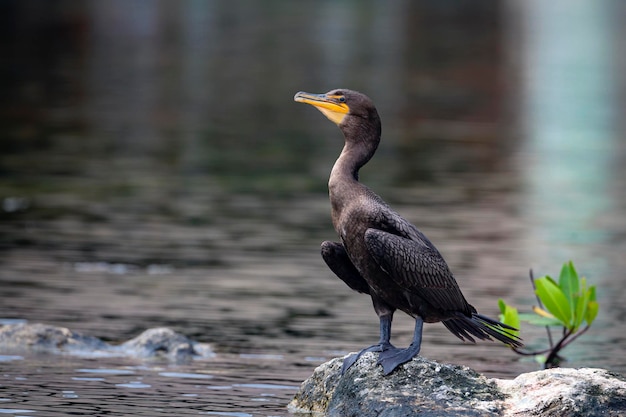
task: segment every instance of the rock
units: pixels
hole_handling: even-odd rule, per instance
[[[569,368],[554,368],[552,369],[522,374],[513,380],[494,380],[507,397],[505,401],[505,408],[508,416],[626,416],[626,379],[619,375],[602,369],[584,368],[577,369]]]
[[[86,336],[66,328],[47,325],[38,323],[34,324],[19,323],[7,325],[0,327],[0,349],[7,351],[16,351],[51,352],[58,353],[62,351],[69,352],[77,352],[87,350],[97,351],[96,350],[106,349],[108,345],[96,337]]]
[[[383,376],[381,368],[376,364],[377,354],[367,353],[341,377],[342,358],[336,358],[318,367],[312,376],[303,383],[299,392],[289,406],[292,411],[305,412],[309,411],[325,413],[330,417],[339,416],[379,417],[406,416],[437,416],[446,415],[469,416],[498,416],[503,406],[504,394],[499,390],[497,385],[469,368],[452,365],[445,365],[420,357],[416,358],[387,377]]]
[[[510,417],[535,416],[540,417],[555,416],[626,416],[626,380],[620,376],[601,369],[574,369],[560,368],[523,374],[512,380],[489,379],[466,367],[444,364],[419,357],[402,366],[389,376],[383,376],[375,353],[367,353],[342,376],[341,369],[343,358],[337,358],[319,366],[302,385],[289,407],[292,412],[305,413],[321,413],[329,417],[397,417],[412,416],[417,417],[444,416],[506,416]]]
[[[120,348],[136,356],[146,358],[164,357],[176,361],[184,361],[194,356],[209,357],[215,356],[208,345],[195,342],[180,334],[168,328],[153,328],[145,331],[138,336],[122,344]]]
[[[208,358],[215,355],[208,344],[195,342],[168,328],[162,328],[148,329],[135,338],[117,346],[111,345],[95,337],[84,335],[66,328],[40,324],[17,323],[0,326],[0,353],[16,352],[47,353],[58,353],[89,357],[108,356],[114,356],[135,357],[143,359],[165,359],[173,361],[180,361],[189,360],[195,357]]]

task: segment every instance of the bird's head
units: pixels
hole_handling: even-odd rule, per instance
[[[376,109],[371,99],[365,95],[355,91],[344,89],[337,89],[321,94],[315,94],[303,92],[298,92],[294,97],[294,101],[310,104],[317,108],[330,120],[337,124],[347,138],[355,135],[359,136],[365,132],[372,133],[376,136],[380,137],[381,127],[380,119]]]

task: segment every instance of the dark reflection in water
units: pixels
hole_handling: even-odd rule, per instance
[[[171,370],[142,369],[138,377],[105,376],[102,383],[78,370],[138,366],[95,360],[88,366],[78,361],[37,358],[9,362],[5,408],[43,410],[65,392],[89,386],[88,402],[105,403],[112,397],[110,412],[129,412],[148,397],[118,395],[120,389],[162,394],[166,414],[179,399],[182,409],[281,416],[293,391],[265,389],[265,384],[296,386],[323,360],[373,343],[378,325],[368,299],[351,292],[327,270],[318,253],[320,241],[334,238],[326,193],[327,174],[342,145],[339,131],[315,111],[291,102],[296,90],[323,91],[339,86],[362,90],[374,98],[383,118],[383,142],[374,160],[363,169],[361,178],[431,237],[446,257],[468,299],[482,312],[495,316],[498,297],[523,307],[533,303],[526,272],[557,274],[562,262],[572,258],[584,275],[599,286],[601,313],[593,330],[566,351],[571,366],[599,366],[626,373],[623,276],[626,246],[625,130],[617,110],[623,102],[623,30],[617,23],[625,8],[605,1],[573,7],[565,2],[480,2],[353,2],[97,2],[2,2],[0,30],[4,58],[0,67],[0,316],[61,325],[114,342],[125,340],[150,327],[168,326],[192,338],[215,343],[217,359]],[[510,377],[535,368],[496,344],[462,345],[439,324],[425,329],[423,354],[437,360],[468,365],[489,375]],[[195,388],[196,379],[164,377],[160,372],[215,374],[209,383],[226,389]],[[400,345],[410,342],[412,321],[398,316],[393,339]],[[542,332],[524,328],[526,341],[537,344]],[[17,395],[28,388],[44,390],[37,400]],[[186,403],[185,394],[207,401],[197,408]],[[50,377],[45,387],[31,377],[37,373]],[[151,387],[117,387],[137,382]]]

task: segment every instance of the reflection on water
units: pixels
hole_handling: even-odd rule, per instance
[[[0,5],[0,39],[10,58],[0,64],[0,317],[59,325],[115,343],[132,338],[149,327],[167,326],[194,339],[215,345],[217,358],[177,367],[137,365],[110,358],[34,358],[3,352],[2,410],[17,409],[48,415],[73,407],[112,413],[193,414],[281,416],[293,390],[320,362],[373,343],[378,327],[369,299],[351,292],[327,270],[319,255],[319,241],[333,238],[326,192],[327,174],[342,145],[339,131],[316,112],[292,103],[296,90],[325,91],[339,86],[365,91],[375,99],[383,119],[383,142],[374,160],[363,169],[361,178],[431,237],[449,262],[467,298],[484,314],[497,315],[497,297],[522,307],[533,302],[526,270],[554,274],[570,258],[599,290],[601,310],[596,326],[565,352],[572,366],[599,366],[625,373],[622,272],[625,268],[626,145],[616,120],[619,96],[618,26],[611,16],[623,10],[610,2],[581,3],[495,2],[396,2],[389,7],[373,2],[271,2],[262,6],[232,1],[200,2],[48,2],[35,5],[11,0]],[[467,365],[493,376],[510,376],[536,368],[496,344],[462,345],[439,324],[425,328],[423,354],[434,359]],[[398,314],[393,342],[409,344],[414,323]],[[544,333],[523,329],[530,344]],[[505,120],[520,129],[503,129]]]
[[[605,322],[597,326],[605,326],[621,317],[624,292],[620,284],[624,263],[620,258],[625,248],[623,224],[615,224],[617,217],[622,217],[624,200],[623,186],[624,144],[623,132],[618,132],[620,93],[618,89],[620,55],[616,53],[619,27],[613,24],[616,8],[606,2],[593,3],[558,1],[546,4],[531,1],[523,3],[524,28],[514,42],[523,52],[519,58],[522,62],[520,124],[525,131],[526,140],[521,148],[522,162],[528,169],[524,170],[524,216],[529,219],[525,232],[529,241],[543,242],[547,245],[529,245],[526,251],[535,264],[545,268],[557,257],[563,259],[585,259],[584,272],[598,285]],[[582,358],[589,354],[603,356],[598,351],[617,342],[610,330],[596,333],[595,340],[587,340],[571,348],[569,355]],[[558,269],[553,267],[552,276],[557,275]],[[603,347],[592,346],[601,340]]]
[[[614,196],[610,195],[612,167],[615,163],[617,100],[614,57],[615,28],[610,25],[610,10],[601,3],[578,3],[574,5],[557,1],[546,7],[532,6],[532,2],[526,3],[529,12],[535,17],[527,20],[529,38],[523,55],[525,72],[522,114],[528,135],[524,151],[533,157],[532,165],[538,168],[526,171],[529,200],[527,207],[536,224],[529,231],[531,238],[543,240],[556,245],[563,245],[607,241],[610,231],[594,226],[593,221],[610,210]],[[603,268],[604,264],[588,266]]]

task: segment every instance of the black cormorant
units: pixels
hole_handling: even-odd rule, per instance
[[[382,365],[385,374],[391,373],[395,368],[416,356],[420,350],[423,323],[442,322],[459,339],[475,342],[474,338],[485,340],[495,339],[517,348],[523,344],[511,331],[516,329],[477,313],[476,309],[467,302],[441,254],[424,234],[394,211],[375,193],[358,181],[358,170],[371,159],[378,146],[381,134],[381,122],[373,101],[363,94],[345,89],[336,89],[324,94],[297,93],[293,100],[313,105],[340,128],[345,138],[343,150],[332,169],[328,183],[333,225],[341,242],[324,241],[321,246],[322,256],[329,268],[353,290],[370,295],[380,322],[380,339],[378,343],[348,357],[343,363],[343,373],[366,351],[380,352],[378,363]],[[390,342],[392,316],[397,308],[416,319],[412,344],[406,349],[395,348]]]

